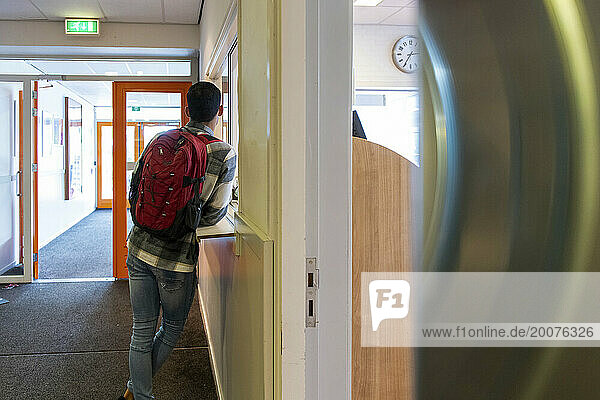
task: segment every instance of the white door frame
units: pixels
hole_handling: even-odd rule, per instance
[[[319,271],[318,318],[317,328],[306,328],[306,399],[333,400],[351,400],[352,285],[351,244],[351,163],[352,49],[353,45],[352,16],[352,2],[347,0],[307,0],[307,76],[306,207],[306,257],[316,257]]]
[[[0,82],[14,82],[23,84],[23,175],[23,206],[24,224],[23,228],[24,242],[24,258],[23,262],[24,274],[17,276],[0,276],[0,283],[31,283],[33,279],[33,233],[35,228],[33,218],[33,175],[32,171],[33,159],[33,117],[32,110],[33,104],[32,100],[33,86],[34,81],[50,80],[55,81],[182,81],[194,81],[198,79],[198,62],[197,58],[191,58],[191,76],[117,76],[93,75],[0,75]],[[146,60],[148,57],[128,57],[127,60]],[[81,57],[77,60],[96,59],[97,57]],[[45,57],[45,59],[54,59],[59,60],[64,59],[59,57]],[[15,59],[24,59],[28,57],[20,56]],[[111,57],[111,59],[122,59],[117,57]],[[29,114],[29,118],[24,117]]]
[[[33,154],[31,150],[33,141],[32,106],[32,81],[36,80],[30,77],[5,75],[0,77],[0,82],[22,83],[23,97],[23,171],[22,179],[23,211],[23,217],[24,221],[22,234],[24,238],[23,249],[24,255],[23,262],[24,274],[15,276],[0,276],[0,283],[27,283],[32,281],[33,267],[33,255],[32,228],[33,224],[32,191],[32,175],[32,166]]]

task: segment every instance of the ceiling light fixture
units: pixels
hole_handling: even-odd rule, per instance
[[[373,7],[377,6],[384,0],[354,0],[354,6],[358,6]]]

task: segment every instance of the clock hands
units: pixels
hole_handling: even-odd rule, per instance
[[[408,54],[408,55],[406,60],[403,66],[403,68],[406,67],[406,66],[409,61],[411,57],[411,56],[420,54],[418,52],[416,53],[412,51]]]
[[[411,51],[408,55],[406,60],[403,66],[403,68],[406,66],[411,57],[414,53]]]

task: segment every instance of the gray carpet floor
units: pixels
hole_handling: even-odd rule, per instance
[[[39,277],[43,279],[76,278],[88,278],[109,277],[113,276],[112,265],[112,209],[98,209],[72,227],[39,250]],[[128,217],[128,231],[131,227],[131,221]]]
[[[0,307],[0,399],[65,399],[70,398],[93,399],[115,399],[121,394],[128,375],[128,350],[131,332],[131,310],[128,293],[128,282],[124,280],[113,282],[56,283],[38,283],[19,286],[9,290],[0,290],[0,296],[10,301]],[[156,399],[217,399],[216,390],[210,367],[206,337],[203,328],[197,300],[193,306],[182,336],[172,356],[154,380]]]

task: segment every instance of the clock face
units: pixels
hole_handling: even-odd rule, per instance
[[[395,44],[392,51],[392,55],[393,61],[397,68],[404,72],[409,73],[415,72],[418,68],[420,64],[419,54],[420,52],[420,45],[419,40],[414,36],[408,35],[399,39]]]

